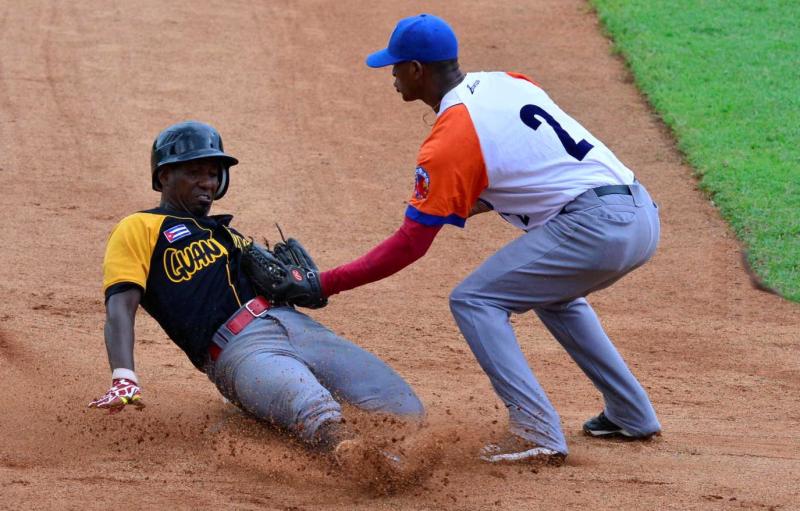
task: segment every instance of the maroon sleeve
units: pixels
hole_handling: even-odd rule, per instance
[[[323,293],[328,296],[388,277],[409,265],[423,256],[431,245],[442,225],[426,226],[405,216],[403,224],[396,232],[363,256],[351,262],[321,273],[321,282]]]

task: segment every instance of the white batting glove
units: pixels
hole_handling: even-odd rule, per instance
[[[113,414],[123,411],[126,405],[134,405],[139,411],[145,406],[142,401],[141,390],[131,370],[129,377],[112,378],[112,387],[103,396],[89,403],[89,408],[109,409],[109,414]]]

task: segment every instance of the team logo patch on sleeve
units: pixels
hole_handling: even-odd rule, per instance
[[[430,179],[429,175],[426,170],[422,166],[417,166],[415,172],[415,199],[425,199],[428,195],[430,184]]]
[[[189,229],[183,224],[179,224],[164,231],[163,233],[166,238],[170,244],[177,240],[190,235],[191,233]]]

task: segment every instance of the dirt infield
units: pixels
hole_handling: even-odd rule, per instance
[[[800,307],[753,288],[741,264],[738,245],[712,205],[698,191],[669,134],[646,106],[584,1],[573,0],[409,2],[309,1],[179,1],[166,8],[156,1],[15,2],[0,0],[0,179],[5,191],[0,319],[0,509],[324,509],[800,509]],[[384,358],[414,385],[429,410],[428,435],[446,439],[445,460],[426,483],[387,497],[364,492],[281,436],[232,411],[146,314],[138,316],[136,357],[148,408],[112,416],[85,409],[89,400],[107,389],[108,371],[102,337],[101,263],[107,234],[121,216],[156,205],[158,195],[149,189],[149,150],[154,136],[164,127],[187,117],[214,123],[241,164],[233,169],[231,190],[214,211],[236,213],[235,226],[245,233],[275,237],[274,222],[306,242],[324,269],[349,260],[392,232],[399,224],[412,181],[414,157],[432,119],[422,104],[404,105],[392,89],[389,71],[366,69],[364,55],[384,44],[396,20],[427,8],[451,21],[460,37],[463,68],[519,71],[531,75],[570,113],[610,146],[647,186],[662,209],[663,239],[654,261],[591,299],[608,331],[650,393],[665,430],[663,436],[648,443],[602,442],[580,435],[581,422],[602,408],[597,392],[532,314],[513,318],[531,364],[561,414],[572,452],[564,468],[488,467],[474,460],[480,444],[505,428],[506,414],[454,325],[447,304],[448,291],[483,259],[518,233],[489,214],[470,221],[466,229],[445,228],[426,258],[393,278],[338,296],[315,317]]]

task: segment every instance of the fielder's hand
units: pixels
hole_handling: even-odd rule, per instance
[[[112,385],[105,395],[93,401],[89,404],[89,408],[96,408],[109,409],[109,414],[114,414],[123,410],[126,405],[134,405],[139,411],[145,406],[141,398],[141,389],[136,383],[129,379],[123,378],[117,378],[112,381]]]

